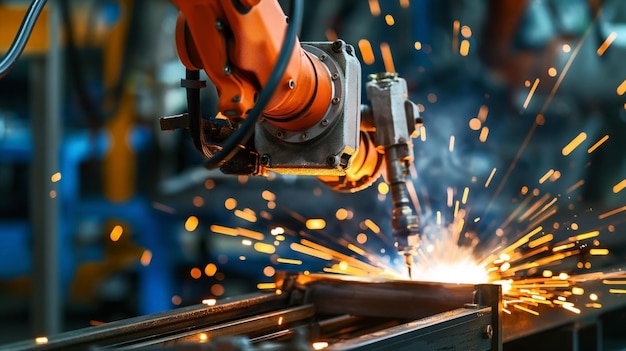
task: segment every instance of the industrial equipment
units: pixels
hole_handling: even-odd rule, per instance
[[[323,275],[310,275],[281,273],[276,276],[276,290],[221,301],[205,300],[202,304],[147,316],[133,318],[51,336],[43,340],[33,340],[7,345],[5,350],[18,351],[35,347],[39,350],[237,350],[243,351],[266,350],[437,350],[445,349],[502,350],[501,305],[501,287],[497,285],[485,285],[425,283],[409,281],[361,280]]]
[[[340,40],[329,42],[299,43],[296,33],[302,15],[299,1],[294,1],[291,15],[286,18],[279,4],[273,1],[225,1],[209,2],[201,1],[172,1],[180,10],[176,31],[178,53],[187,70],[187,77],[181,83],[187,90],[188,114],[162,118],[161,129],[188,128],[198,151],[207,158],[206,167],[219,168],[225,173],[244,175],[266,175],[269,171],[288,174],[315,175],[332,188],[339,191],[355,192],[368,186],[378,179],[384,164],[394,207],[392,220],[393,234],[399,252],[405,256],[409,275],[415,249],[419,243],[418,220],[411,207],[405,180],[413,159],[412,139],[421,120],[417,106],[409,100],[406,82],[395,74],[388,73],[371,76],[366,88],[369,105],[361,106],[361,72],[354,48]],[[199,90],[207,85],[198,78],[202,68],[217,88],[219,114],[215,118],[203,119],[199,107]]]

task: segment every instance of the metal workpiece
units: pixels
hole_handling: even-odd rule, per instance
[[[212,302],[211,306],[203,305],[190,306],[156,314],[123,320],[56,335],[49,335],[47,343],[36,345],[34,340],[8,345],[4,349],[13,351],[34,349],[47,350],[231,350],[249,351],[270,350],[313,350],[322,347],[329,350],[435,350],[448,349],[501,350],[500,319],[496,309],[500,302],[499,286],[490,285],[456,284],[389,280],[378,278],[362,278],[323,274],[300,274],[277,272],[275,280],[276,290]]]
[[[274,172],[289,174],[343,175],[350,166],[354,155],[359,146],[359,134],[361,98],[361,70],[359,61],[354,55],[354,48],[339,39],[335,42],[317,42],[303,43],[302,47],[323,63],[331,77],[333,88],[333,98],[324,117],[310,129],[299,131],[290,131],[279,128],[266,119],[261,120],[256,126],[254,140],[255,149],[263,159],[262,166]]]

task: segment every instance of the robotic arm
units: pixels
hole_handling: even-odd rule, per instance
[[[176,31],[176,41],[179,57],[187,69],[187,78],[181,82],[188,92],[188,114],[163,118],[161,122],[162,129],[188,128],[198,151],[208,158],[207,167],[220,169],[229,174],[264,175],[271,171],[286,174],[316,175],[323,182],[337,191],[354,192],[371,185],[379,176],[385,164],[394,206],[392,223],[398,251],[405,255],[409,274],[413,252],[418,243],[418,220],[411,209],[405,181],[413,155],[411,141],[416,125],[422,121],[414,104],[408,100],[406,82],[394,74],[373,75],[367,85],[367,96],[371,105],[361,106],[361,69],[353,48],[342,41],[299,43],[296,36],[290,49],[287,37],[291,26],[300,26],[294,15],[291,24],[276,0],[171,0],[180,10]],[[205,85],[199,78],[199,70],[204,70],[218,90],[218,117],[203,119],[199,111],[199,89]],[[226,150],[229,139],[236,138],[237,133],[244,135],[231,150]],[[273,81],[275,87],[268,99],[263,99],[265,91]],[[283,57],[287,59],[283,73],[275,73]],[[292,7],[297,9],[302,0],[296,0]]]

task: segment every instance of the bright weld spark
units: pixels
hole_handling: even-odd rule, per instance
[[[375,62],[375,58],[373,50],[370,42],[366,39],[362,39],[358,41],[358,45],[363,61],[366,65],[371,65]]]
[[[625,188],[626,188],[626,179],[625,179],[614,185],[612,189],[613,193],[618,193],[621,191]]]
[[[568,156],[575,149],[584,141],[586,140],[587,136],[586,132],[582,132],[576,136],[573,140],[563,147],[562,152],[563,156]]]
[[[570,56],[563,69],[559,75],[551,91],[536,118],[535,122],[530,129],[521,145],[497,188],[493,194],[491,199],[485,210],[485,214],[489,212],[494,204],[496,199],[503,189],[508,179],[515,168],[519,160],[527,147],[539,124],[538,122],[544,119],[544,116],[553,99],[579,52],[595,25],[601,12],[600,10],[592,22],[588,26],[585,32],[577,44],[573,52]],[[569,45],[565,44],[563,48],[567,45],[567,52],[570,51]]]
[[[599,215],[598,218],[600,219],[604,219],[611,216],[615,215],[621,212],[626,211],[626,206],[622,206],[622,207],[609,211]]]
[[[624,95],[626,92],[626,80],[625,80],[617,87],[616,91],[619,96]]]
[[[587,150],[588,153],[590,154],[596,150],[598,148],[605,142],[609,139],[609,135],[605,135]]]
[[[370,11],[373,16],[378,16],[381,14],[381,10],[380,5],[378,0],[369,0],[369,5]]]
[[[463,193],[461,202],[463,203],[461,204],[466,204],[467,202],[468,197],[469,193],[469,187],[465,187]]]
[[[484,185],[485,188],[488,188],[496,172],[496,168],[493,168],[493,169]]]
[[[453,29],[452,48],[452,52],[456,52],[457,51],[459,36],[460,26],[460,22],[457,20],[456,19],[453,23]]]
[[[585,182],[583,179],[581,179],[570,187],[566,189],[566,193],[569,194],[575,190],[579,188],[586,183]]]
[[[383,60],[384,66],[386,71],[392,73],[396,72],[392,54],[391,49],[388,43],[384,42],[380,43],[380,48]]]
[[[617,33],[615,32],[611,32],[608,36],[598,48],[597,50],[597,54],[598,56],[602,56],[617,37]]]
[[[536,78],[531,88],[525,101],[523,105],[523,107],[525,110],[528,106],[533,96],[540,81],[540,79],[538,78]]]

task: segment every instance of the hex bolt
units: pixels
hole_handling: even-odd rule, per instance
[[[282,139],[284,135],[283,132],[279,130],[279,131],[276,132],[275,135],[277,138]]]
[[[326,126],[330,123],[329,122],[327,119],[324,119],[321,121],[321,125],[325,127]]]
[[[215,27],[219,30],[221,31],[223,28],[223,22],[221,20],[217,20],[215,23]]]
[[[301,139],[303,140],[307,140],[308,138],[308,134],[306,133],[302,133],[301,135]]]
[[[331,167],[336,167],[339,163],[339,157],[336,155],[328,155],[326,159],[326,163]]]
[[[261,165],[265,166],[269,166],[270,164],[270,159],[271,161],[270,155],[266,154],[262,154],[264,155],[261,155],[259,161]]]
[[[338,104],[340,102],[340,98],[339,97],[335,97],[332,99],[332,103],[334,104]]]
[[[334,41],[332,45],[332,50],[337,53],[340,53],[343,47],[343,42],[339,40],[335,41]]]
[[[339,74],[337,73],[333,73],[331,77],[333,81],[334,80],[337,80],[339,78]]]
[[[239,103],[241,101],[241,97],[239,95],[235,95],[234,97],[233,95],[232,101],[236,103]]]
[[[226,75],[230,75],[232,72],[232,68],[230,66],[226,65],[224,68],[224,72]]]
[[[321,56],[320,54],[320,58],[319,56],[320,61],[325,61],[327,59],[327,55],[326,54],[322,54]]]
[[[486,339],[492,339],[493,337],[493,332],[494,334],[493,327],[489,324],[488,324],[483,332],[483,337]]]
[[[289,89],[294,89],[296,84],[294,80],[290,79],[288,82],[288,85]]]

